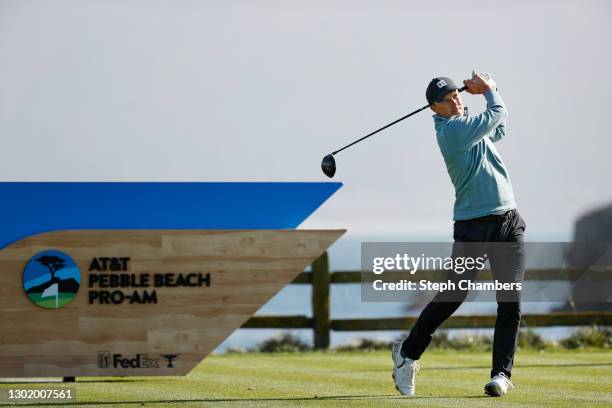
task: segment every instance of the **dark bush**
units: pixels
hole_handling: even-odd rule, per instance
[[[610,348],[612,345],[612,328],[606,327],[598,327],[594,326],[592,327],[580,328],[569,337],[561,341],[562,346],[569,349],[576,349],[588,347],[603,348]]]
[[[527,349],[542,350],[548,347],[552,347],[554,345],[550,342],[548,342],[543,339],[542,336],[529,329],[519,330],[519,334],[517,344],[519,349]]]
[[[438,330],[433,336],[428,349],[445,349],[468,350],[492,350],[492,336],[482,335],[462,335],[451,338],[446,330]]]
[[[354,340],[347,344],[341,345],[335,348],[338,351],[351,351],[355,350],[370,351],[388,349],[392,348],[393,342],[391,341],[374,339],[364,338],[359,338]]]
[[[311,346],[305,343],[297,336],[288,332],[281,332],[279,335],[265,340],[255,347],[253,351],[266,352],[272,353],[275,352],[294,352],[312,350]]]

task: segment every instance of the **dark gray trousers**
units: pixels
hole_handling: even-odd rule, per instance
[[[523,243],[523,236],[525,229],[525,222],[515,209],[501,215],[493,215],[467,220],[455,221],[454,226],[453,258],[463,256],[478,257],[486,253],[489,260],[494,280],[507,283],[522,282],[525,268],[525,259]],[[498,291],[496,295],[498,306],[494,335],[491,377],[502,372],[510,378],[513,362],[521,316],[520,301],[520,292]],[[419,359],[429,344],[436,329],[458,309],[469,292],[457,289],[453,291],[439,292],[423,310],[402,346],[402,351],[405,356],[415,360]],[[450,271],[447,279],[455,281],[466,279],[474,281],[477,271],[473,270],[460,275]]]

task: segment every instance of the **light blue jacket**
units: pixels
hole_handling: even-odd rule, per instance
[[[484,94],[488,108],[481,114],[474,116],[454,116],[446,118],[436,114],[434,120],[438,144],[446,164],[447,170],[455,189],[454,220],[462,220],[475,218],[491,214],[503,213],[516,207],[512,186],[506,168],[493,143],[505,137],[505,120],[508,114],[504,102],[497,91],[491,90]]]

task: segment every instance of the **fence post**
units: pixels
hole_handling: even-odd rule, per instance
[[[312,263],[312,307],[313,317],[314,347],[317,349],[328,349],[330,342],[330,314],[329,309],[330,279],[328,255],[327,251]]]

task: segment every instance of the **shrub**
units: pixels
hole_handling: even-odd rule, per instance
[[[594,326],[592,327],[580,328],[569,337],[561,341],[562,346],[569,349],[575,349],[588,347],[605,348],[610,348],[612,345],[612,328],[606,327],[598,327]]]
[[[463,335],[453,338],[449,339],[449,343],[448,348],[458,350],[492,350],[492,336],[482,335]]]
[[[529,329],[521,330],[519,332],[517,344],[519,349],[529,349],[542,350],[548,347],[552,347],[554,345],[550,342],[548,342],[543,339],[542,336]]]
[[[341,345],[336,348],[337,351],[355,351],[353,350],[371,351],[385,349],[389,349],[393,346],[393,342],[385,340],[372,339],[366,338],[359,338],[354,340],[347,344]]]
[[[226,351],[226,353],[235,354],[239,354],[247,352],[248,351],[239,346],[231,346],[233,347],[229,347]]]
[[[292,352],[309,350],[313,347],[303,342],[298,336],[288,332],[281,332],[279,335],[265,340],[255,347],[253,351],[266,352],[272,353],[275,352]]]
[[[446,330],[438,330],[432,337],[429,347],[431,349],[444,349],[467,350],[492,350],[492,337],[485,335],[462,335],[450,338]]]

